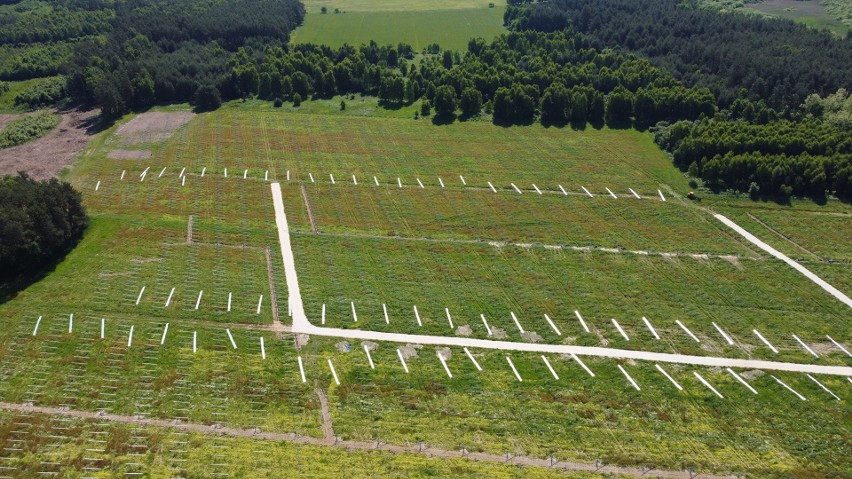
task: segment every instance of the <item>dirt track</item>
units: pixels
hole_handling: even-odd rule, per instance
[[[62,169],[70,165],[75,157],[84,149],[90,138],[89,132],[97,117],[99,110],[80,111],[72,110],[60,112],[62,118],[58,127],[47,135],[37,140],[13,147],[0,150],[0,176],[7,174],[16,174],[20,171],[25,171],[32,177],[38,179],[45,179],[57,176]],[[5,119],[8,123],[7,115],[2,115],[1,122]]]

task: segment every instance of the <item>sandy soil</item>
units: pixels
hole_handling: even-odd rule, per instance
[[[122,138],[127,144],[158,142],[170,138],[176,130],[191,120],[195,115],[190,112],[148,112],[139,115],[118,128],[116,132],[116,136]]]
[[[8,123],[20,115],[16,114],[0,114],[0,129],[3,129]]]
[[[107,154],[108,158],[115,159],[147,159],[152,156],[152,152],[149,150],[135,150],[117,149],[111,151]]]
[[[73,110],[59,112],[62,118],[58,127],[45,136],[37,140],[13,147],[0,150],[0,175],[15,174],[19,171],[25,171],[32,177],[38,179],[45,179],[56,176],[65,167],[70,165],[75,157],[83,150],[88,142],[91,130],[97,119],[98,110],[82,111]],[[0,118],[1,125],[5,118]],[[6,117],[11,115],[0,115],[0,117]]]

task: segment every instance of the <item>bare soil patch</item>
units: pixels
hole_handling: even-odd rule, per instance
[[[88,142],[93,127],[96,122],[99,111],[95,110],[83,111],[74,110],[59,112],[61,120],[57,128],[42,138],[20,145],[0,150],[0,175],[15,174],[20,171],[25,171],[32,177],[36,179],[46,179],[57,176],[60,171],[71,164],[73,160],[85,147]],[[14,115],[0,115],[0,117],[14,117]],[[0,119],[0,124],[5,120]]]
[[[107,154],[108,158],[115,159],[147,159],[152,156],[152,152],[149,150],[137,150],[117,149],[111,151]]]
[[[8,123],[20,115],[16,114],[0,114],[0,129],[3,129]]]
[[[129,144],[158,142],[167,139],[173,135],[176,130],[191,120],[195,115],[190,112],[147,112],[139,115],[123,125],[116,130],[116,135],[124,140]]]

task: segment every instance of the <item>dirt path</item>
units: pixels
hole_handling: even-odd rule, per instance
[[[264,250],[267,268],[267,272],[270,291],[270,297],[269,299],[271,306],[273,321],[272,330],[276,332],[276,337],[280,339],[281,333],[285,331],[285,329],[281,323],[279,317],[277,303],[277,296],[274,281],[274,275],[271,260],[271,253],[268,245]]]
[[[321,414],[323,426],[322,427],[324,440],[328,443],[334,444],[335,436],[327,397],[324,390],[320,388],[316,388],[315,391],[319,399],[321,408]]]
[[[310,202],[304,184],[300,187],[301,191],[301,194],[306,207],[306,209],[309,219],[312,233],[317,234],[318,232],[315,221]]]
[[[69,166],[79,153],[83,151],[89,141],[90,135],[97,119],[98,110],[82,111],[73,110],[60,112],[61,120],[57,128],[41,138],[21,145],[0,150],[0,176],[7,174],[15,174],[19,171],[25,171],[32,177],[36,179],[46,179],[57,176],[62,169]]]
[[[192,240],[192,235],[193,221],[194,217],[193,215],[189,215],[187,230],[187,244],[191,245],[193,241]]]
[[[82,411],[64,408],[35,406],[30,405],[0,402],[0,409],[23,413],[33,413],[144,426],[174,429],[208,435],[225,436],[237,438],[250,438],[282,442],[288,442],[318,446],[335,447],[348,450],[379,450],[392,453],[418,454],[429,457],[464,458],[472,461],[503,464],[507,462],[507,456],[487,453],[473,453],[462,450],[456,451],[418,446],[403,446],[361,441],[331,441],[302,435],[263,432],[258,429],[240,429],[214,425],[208,425],[172,420],[162,420],[105,413]],[[526,457],[509,457],[508,462],[531,467],[540,467],[553,469],[568,473],[574,471],[590,471],[602,474],[621,474],[639,478],[656,477],[670,479],[736,479],[736,476],[728,476],[692,473],[685,471],[661,470],[650,470],[646,468],[624,467],[575,462],[562,462],[557,459],[542,459]]]

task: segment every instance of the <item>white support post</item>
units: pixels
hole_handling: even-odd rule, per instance
[[[651,332],[655,338],[655,339],[660,340],[660,337],[655,329],[647,318],[643,316],[642,319],[646,326]]]
[[[706,380],[696,371],[693,371],[694,375],[709,389],[716,395],[721,399],[724,399],[724,396],[714,387]]]
[[[375,369],[374,363],[373,361],[369,350],[366,345],[363,345],[363,348],[366,354],[371,369]]]
[[[729,372],[733,377],[750,391],[757,396],[758,392],[748,383],[739,375],[730,368],[726,368],[727,372]]]
[[[397,350],[398,356],[405,372],[405,373],[409,373],[409,370],[407,365],[404,359],[400,350],[398,348]]]
[[[720,334],[727,343],[728,345],[733,346],[734,342],[730,336],[719,326],[714,322],[710,322],[714,327]]]
[[[679,391],[683,391],[683,387],[667,372],[658,364],[655,364],[656,369],[666,377]]]
[[[422,324],[418,309],[416,305],[413,306],[413,307],[416,319],[418,326],[422,327]]]
[[[571,354],[572,358],[592,377],[595,377],[595,375],[576,354],[572,353]]]
[[[486,329],[488,337],[492,335],[492,332],[488,324],[484,315],[485,314],[481,314],[481,319]]]
[[[474,365],[478,371],[482,371],[482,369],[480,365],[470,352],[467,347],[464,347],[463,350]]]
[[[623,373],[630,383],[637,391],[641,391],[641,389],[634,379],[630,376],[628,372],[619,364],[620,365],[617,365],[618,369]]]
[[[556,380],[559,380],[559,377],[550,363],[546,357],[547,356],[541,355],[541,358],[550,372]]]
[[[616,319],[612,318],[611,320],[617,330],[625,340],[629,341],[630,339],[624,330],[616,320]]]
[[[554,323],[549,316],[545,312],[544,316],[547,322],[557,335],[561,336],[561,332]]]
[[[519,321],[514,312],[510,312],[510,314],[520,333],[524,335],[525,331],[521,325],[520,325]]]
[[[442,352],[437,352],[437,355],[439,359],[449,378],[453,377],[451,372],[447,365],[446,361],[441,353]]]
[[[585,331],[585,332],[589,333],[591,331],[590,330],[580,314],[577,310],[574,310],[575,314],[581,325]]]
[[[700,343],[700,341],[698,337],[694,334],[679,320],[675,320],[676,324],[682,328],[692,339],[699,343]]]
[[[511,360],[510,356],[506,356],[506,359],[512,370],[519,382],[523,382],[523,380],[519,374],[515,366]]]

